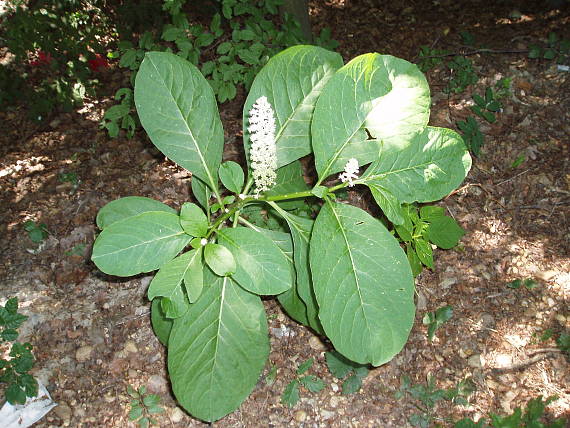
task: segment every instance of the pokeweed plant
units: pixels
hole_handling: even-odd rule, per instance
[[[358,56],[344,66],[340,55],[315,46],[294,46],[272,57],[256,76],[244,106],[243,130],[247,172],[234,162],[222,162],[223,130],[213,91],[197,68],[178,56],[163,52],[147,52],[136,78],[134,100],[142,124],[154,144],[165,155],[192,173],[192,190],[197,203],[185,202],[179,211],[152,199],[133,196],[110,202],[100,210],[96,220],[101,231],[94,244],[92,260],[106,274],[126,277],[159,269],[148,288],[154,330],[168,349],[168,369],[175,397],[186,410],[199,419],[212,422],[235,410],[254,388],[269,355],[268,325],[260,296],[275,295],[290,317],[329,338],[339,354],[356,363],[378,366],[391,360],[405,345],[414,320],[414,282],[407,256],[384,223],[359,207],[340,202],[334,193],[355,185],[369,188],[390,225],[404,224],[403,203],[425,203],[443,198],[464,180],[472,161],[459,134],[451,130],[428,126],[430,97],[427,80],[415,65],[393,56],[373,53]],[[255,226],[241,215],[251,205],[273,210],[288,226],[287,233]],[[316,218],[300,217],[288,211],[291,203],[317,197],[321,202]],[[306,184],[299,158],[313,153],[317,178],[312,188]]]

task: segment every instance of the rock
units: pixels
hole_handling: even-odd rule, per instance
[[[90,359],[93,350],[93,346],[85,345],[77,349],[75,356],[77,361],[80,362],[84,362]]]
[[[479,354],[474,354],[467,359],[467,362],[470,367],[477,368],[482,368],[482,362],[481,355]]]
[[[313,350],[320,351],[324,351],[327,349],[325,344],[316,336],[311,336],[309,340],[309,345]]]
[[[336,408],[338,406],[339,402],[339,397],[335,396],[332,396],[330,400],[330,405],[332,408]]]
[[[307,413],[305,411],[301,410],[297,410],[294,414],[294,418],[296,422],[300,422],[301,423],[305,421],[307,417]]]
[[[159,375],[151,375],[147,383],[148,389],[151,393],[160,394],[168,392],[168,384],[167,380],[163,377]]]
[[[446,289],[453,285],[457,283],[457,278],[451,277],[449,278],[445,278],[440,282],[439,286],[442,288]]]
[[[168,411],[170,420],[174,423],[178,423],[181,422],[184,418],[185,414],[184,413],[179,407],[176,407]]]
[[[138,351],[138,349],[134,341],[130,340],[125,343],[124,350],[125,351],[129,353],[137,353]]]
[[[482,327],[487,328],[491,328],[495,325],[495,321],[494,317],[490,314],[486,313],[484,313],[480,316]]]
[[[323,420],[327,420],[332,418],[336,415],[335,414],[334,412],[323,409],[320,412]]]
[[[337,392],[339,391],[339,387],[337,383],[336,382],[332,382],[334,383],[331,383],[331,389],[334,391],[332,392]]]
[[[547,271],[541,271],[536,274],[537,278],[538,278],[544,281],[548,281],[550,280],[558,274],[558,272],[553,270],[549,270]]]
[[[72,414],[72,410],[65,402],[61,402],[55,407],[54,412],[58,418],[62,419],[62,426],[69,426],[71,421]]]
[[[508,414],[512,413],[511,404],[517,394],[514,390],[509,390],[504,394],[503,399],[502,399],[500,404],[504,412]]]
[[[498,368],[503,368],[511,366],[512,362],[512,358],[510,355],[504,354],[497,354],[495,358],[496,364]]]
[[[416,305],[417,311],[421,312],[426,310],[427,308],[427,299],[425,295],[425,293],[420,290],[417,293],[417,301]]]

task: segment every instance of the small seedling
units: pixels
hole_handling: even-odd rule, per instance
[[[520,154],[513,162],[512,161],[511,168],[516,168],[523,164],[526,160],[526,156],[524,154]]]
[[[406,254],[412,269],[413,276],[420,275],[424,265],[433,270],[433,252],[431,243],[441,248],[448,249],[455,247],[465,232],[456,222],[454,219],[445,215],[445,209],[442,207],[426,205],[420,208],[412,204],[406,204],[402,206],[401,213],[403,217],[403,224],[395,227],[396,232],[401,241],[405,243],[406,247]]]
[[[63,172],[61,173],[60,173],[58,178],[61,183],[65,183],[68,182],[72,184],[72,190],[74,191],[79,187],[80,181],[76,173],[74,172]]]
[[[273,365],[272,365],[268,373],[265,377],[265,383],[269,386],[271,386],[275,381],[277,374],[277,366]]]
[[[300,400],[300,387],[302,386],[313,393],[321,391],[326,386],[323,380],[314,375],[304,375],[311,367],[315,359],[311,358],[299,365],[298,369],[296,370],[297,378],[290,382],[286,387],[281,398],[281,402],[291,408]]]
[[[507,282],[507,287],[510,288],[515,289],[519,289],[523,285],[526,289],[530,290],[538,286],[538,284],[535,280],[531,278],[528,278],[523,280],[519,279],[514,280],[508,283]]]
[[[457,122],[457,125],[462,132],[462,136],[468,149],[476,156],[480,155],[481,148],[484,142],[484,137],[480,130],[479,125],[476,120],[472,117],[468,117],[466,121],[461,121]]]
[[[429,341],[433,341],[434,336],[437,329],[443,324],[451,319],[453,315],[453,311],[452,307],[448,305],[437,309],[435,312],[430,312],[425,315],[423,319],[423,324],[428,326],[427,336]]]
[[[25,230],[28,234],[28,236],[32,242],[36,243],[40,243],[48,237],[48,233],[46,224],[42,223],[39,224],[31,220],[27,220],[23,225]]]
[[[564,332],[560,334],[560,336],[556,339],[556,343],[558,347],[562,352],[566,354],[566,356],[570,358],[570,333],[568,332]]]
[[[160,397],[155,394],[147,394],[145,386],[140,386],[136,391],[130,384],[127,388],[127,393],[132,399],[130,402],[131,408],[129,412],[129,420],[136,421],[139,427],[144,428],[148,427],[150,425],[158,425],[155,419],[150,416],[164,412],[164,408],[159,405]]]
[[[11,348],[8,354],[9,359],[0,358],[0,384],[3,383],[7,384],[5,395],[6,400],[11,404],[24,404],[27,397],[35,397],[38,392],[38,384],[35,378],[28,373],[32,368],[34,364],[34,357],[32,353],[32,345],[29,343],[23,343],[15,342],[18,336],[17,330],[20,326],[28,317],[18,313],[18,301],[15,297],[8,300],[4,306],[0,306],[0,355],[3,355],[4,348],[12,341]]]
[[[419,402],[416,406],[421,412],[410,416],[408,420],[414,426],[425,428],[431,427],[435,418],[434,412],[437,404],[440,400],[445,400],[457,405],[468,405],[467,399],[475,390],[475,385],[471,378],[467,378],[459,382],[455,387],[448,389],[437,389],[435,383],[435,378],[429,374],[427,377],[427,385],[419,384],[412,385],[409,376],[405,375],[401,377],[401,384],[400,388],[395,395],[396,400],[408,395]]]
[[[553,32],[549,32],[546,46],[531,45],[529,49],[528,57],[532,59],[538,59],[542,58],[548,60],[556,59],[557,64],[567,64],[570,60],[570,40],[565,39],[561,39]]]
[[[434,49],[426,45],[420,46],[420,51],[418,55],[418,66],[422,72],[426,73],[430,70],[439,65],[443,62],[443,55],[449,54],[447,50],[442,50]]]
[[[335,378],[343,380],[342,387],[342,395],[348,395],[358,392],[362,386],[362,382],[369,372],[367,365],[363,365],[349,360],[344,357],[336,351],[325,352],[326,362],[329,370]]]
[[[473,99],[476,105],[471,106],[471,110],[476,114],[490,123],[496,122],[496,117],[494,113],[501,111],[502,105],[496,98],[493,92],[492,88],[487,87],[484,98],[476,94],[473,95]]]
[[[83,243],[75,245],[71,250],[66,251],[65,254],[67,256],[83,256],[85,252],[85,249],[87,245],[84,243]]]
[[[459,56],[455,56],[447,65],[451,73],[451,79],[448,84],[448,85],[443,91],[447,93],[453,92],[454,93],[462,93],[470,85],[477,83],[478,77],[473,67],[473,64],[471,60],[465,57]]]
[[[505,98],[511,95],[512,78],[508,77],[506,77],[498,80],[495,86],[495,98],[498,99]]]
[[[543,417],[546,406],[558,398],[554,396],[542,401],[542,395],[529,401],[524,412],[520,408],[516,408],[511,415],[501,416],[491,413],[489,425],[483,417],[476,422],[468,418],[465,418],[455,423],[453,428],[561,428],[566,427],[567,422],[565,418],[556,418],[553,422],[549,423],[542,422]]]
[[[463,44],[467,46],[475,46],[475,36],[471,33],[467,31],[461,31],[460,34]]]

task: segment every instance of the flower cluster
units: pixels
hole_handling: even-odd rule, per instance
[[[275,184],[277,164],[276,156],[275,135],[275,121],[273,109],[268,101],[267,97],[263,96],[256,100],[249,113],[249,125],[248,130],[250,134],[251,145],[250,150],[250,158],[254,181],[258,193],[268,190]]]
[[[359,168],[358,160],[354,158],[350,158],[346,164],[343,172],[339,175],[339,179],[344,183],[348,182],[349,187],[355,186],[353,180],[358,178]]]

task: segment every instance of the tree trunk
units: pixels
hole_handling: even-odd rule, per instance
[[[303,36],[307,39],[308,42],[312,42],[313,38],[312,37],[311,25],[309,20],[308,5],[308,0],[284,0],[284,2],[280,9],[282,14],[286,12],[294,17],[300,24]]]

